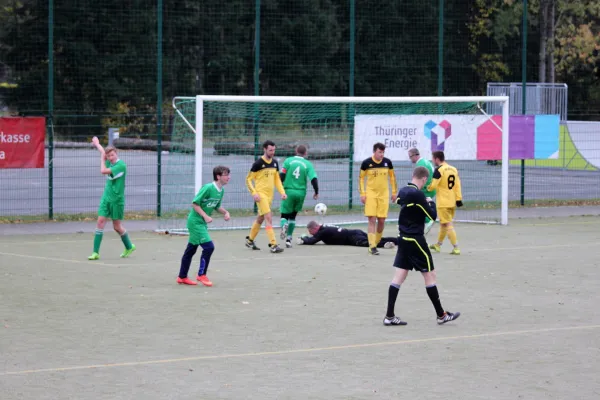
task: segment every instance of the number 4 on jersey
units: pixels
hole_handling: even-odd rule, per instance
[[[294,179],[299,179],[300,175],[300,168],[299,166],[293,171],[292,175],[296,178]]]

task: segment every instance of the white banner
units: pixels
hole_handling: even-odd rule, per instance
[[[354,161],[361,161],[371,156],[373,152],[373,144],[380,142],[386,145],[385,156],[393,161],[408,161],[408,150],[416,146],[422,157],[430,160],[432,151],[443,150],[447,159],[458,160],[477,160],[477,131],[479,126],[489,120],[485,115],[355,115]]]

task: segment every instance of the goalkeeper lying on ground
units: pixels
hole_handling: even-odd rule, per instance
[[[327,245],[341,245],[363,247],[369,247],[368,235],[364,231],[357,229],[353,230],[331,225],[322,225],[314,221],[310,221],[307,225],[307,230],[313,236],[298,237],[295,243],[299,245],[313,245],[321,241]],[[397,238],[391,237],[383,237],[376,246],[389,249],[394,248],[397,244]]]

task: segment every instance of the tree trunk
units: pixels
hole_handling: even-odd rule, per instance
[[[548,75],[548,80],[551,84],[555,82],[555,65],[554,61],[555,41],[555,34],[556,22],[555,18],[556,6],[556,0],[551,0],[549,8],[548,29],[548,44],[547,55]]]
[[[546,83],[547,59],[548,29],[548,0],[541,0],[540,3],[539,22],[540,20],[540,37],[539,68],[539,82]]]

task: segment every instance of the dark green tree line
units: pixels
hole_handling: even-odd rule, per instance
[[[155,1],[129,0],[99,0],[95,2],[72,0],[54,0],[54,81],[55,113],[65,115],[91,116],[79,124],[103,127],[117,123],[131,125],[142,136],[152,134],[157,98],[157,10]],[[254,94],[255,18],[255,0],[218,1],[164,0],[163,19],[163,95],[167,114],[171,97],[201,94]],[[349,0],[262,0],[260,27],[259,94],[266,95],[343,96],[348,94],[350,66]],[[413,96],[438,94],[438,0],[408,1],[356,0],[355,49],[355,96]],[[446,0],[444,6],[443,95],[482,95],[488,81],[521,81],[521,30],[522,2],[514,0]],[[581,113],[598,114],[600,91],[600,6],[593,0],[529,0],[527,81],[553,81],[569,83],[569,108]],[[3,100],[13,112],[24,114],[46,114],[48,106],[48,0],[5,0],[0,7],[0,71]]]

